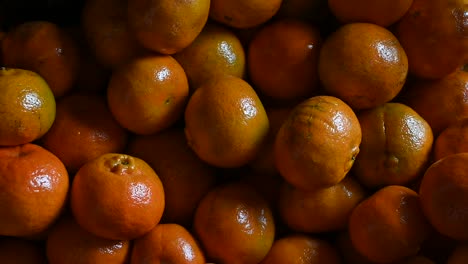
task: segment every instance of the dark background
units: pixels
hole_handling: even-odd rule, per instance
[[[2,30],[8,30],[8,28],[25,21],[40,20],[47,20],[62,25],[76,25],[79,23],[81,11],[86,0],[0,0],[0,25]]]

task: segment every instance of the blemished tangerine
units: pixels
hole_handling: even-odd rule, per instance
[[[52,91],[46,81],[38,74],[32,71],[20,69],[2,67],[0,70],[0,88],[2,92],[0,96],[0,116],[2,123],[0,126],[0,146],[14,146],[32,142],[41,137],[51,128],[56,116],[56,102]]]
[[[107,153],[85,163],[75,175],[70,192],[70,205],[72,214],[79,225],[87,231],[99,237],[115,240],[131,240],[148,232],[158,224],[162,216],[165,204],[164,191],[161,181],[152,168],[143,160],[129,155],[117,153]]]
[[[315,96],[305,100],[294,107],[287,118],[283,123],[276,136],[274,147],[275,165],[279,172],[287,182],[299,189],[310,190],[332,186],[342,181],[352,167],[355,159],[359,152],[359,146],[362,139],[361,128],[357,117],[353,110],[344,102],[338,98],[331,96]]]

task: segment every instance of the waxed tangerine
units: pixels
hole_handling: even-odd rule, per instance
[[[361,126],[363,136],[360,148],[360,152],[353,167],[353,173],[362,184],[369,188],[378,188],[384,186],[393,184],[400,185],[407,185],[423,174],[430,159],[433,143],[433,134],[430,125],[415,111],[406,105],[399,103],[386,103],[374,108],[362,111],[357,115]]]
[[[406,187],[398,185],[390,185],[380,189],[360,203],[352,212],[348,224],[348,228],[350,237],[352,244],[360,254],[372,261],[379,263],[392,263],[417,254],[422,244],[430,235],[431,228],[422,210],[419,195],[414,191]]]
[[[341,100],[332,96],[314,96],[295,106],[295,107],[283,123],[276,136],[274,148],[275,163],[279,172],[287,182],[299,189],[310,190],[331,186],[336,184],[344,178],[351,168],[358,153],[362,137],[360,124],[357,117],[351,108]]]
[[[128,240],[141,236],[156,226],[161,219],[165,204],[163,185],[158,176],[146,162],[138,158],[124,154],[108,153],[101,156],[84,164],[75,175],[71,190],[71,210],[78,224],[86,230],[94,235],[109,239]]]
[[[189,86],[187,78],[184,70],[178,62],[171,56],[167,55],[149,54],[149,55],[135,58],[123,64],[111,74],[107,89],[107,100],[109,109],[117,122],[123,127],[136,134],[152,134],[160,131],[173,125],[182,115],[188,99]]]
[[[164,187],[165,193],[165,209],[162,217],[161,222],[179,224],[187,227],[192,224],[194,213],[199,202],[204,196],[216,183],[217,177],[215,168],[200,160],[187,144],[184,133],[183,128],[176,127],[167,129],[159,133],[146,136],[135,136],[129,143],[127,149],[127,153],[145,160],[155,171],[158,175]]]
[[[311,261],[306,263],[320,263],[335,264],[342,263],[338,252],[333,245],[326,241],[310,235],[297,233],[293,233],[280,238],[275,241],[270,251],[260,264],[272,264],[295,263],[303,263],[304,258]]]
[[[11,146],[23,144],[31,142],[44,135],[50,128],[55,120],[56,110],[56,104],[54,96],[46,81],[38,74],[28,70],[8,68],[0,68],[0,89],[2,92],[0,95],[0,120],[2,120],[0,127],[0,146]]]
[[[163,54],[175,54],[190,45],[202,30],[208,19],[210,7],[210,0],[198,0],[184,1],[162,0],[157,1],[139,0],[128,1],[127,13],[128,11],[128,22],[131,30],[141,45],[150,50]]]
[[[141,237],[134,240],[130,264],[149,263],[169,263],[192,264],[204,264],[206,263],[204,255],[197,241],[191,233],[185,228],[177,224],[171,223],[159,224],[152,230]]]
[[[199,240],[208,260],[218,263],[259,263],[268,253],[274,241],[275,231],[275,227],[272,212],[266,200],[249,185],[238,182],[234,182],[218,186],[210,191],[205,196],[200,202],[195,214],[193,225],[194,233]]]
[[[239,39],[233,31],[228,27],[213,23],[208,23],[193,42],[186,48],[178,53],[174,54],[174,58],[178,61],[185,70],[189,83],[191,92],[200,85],[212,78],[224,75],[230,75],[243,78],[246,70],[246,57],[244,49]]]
[[[67,193],[69,189],[69,177],[64,165],[55,155],[38,145],[29,143],[17,146],[1,147],[0,150],[0,236],[26,237],[39,235],[47,230],[56,220],[59,217],[66,205]]]
[[[268,134],[269,126],[269,121],[263,105],[255,91],[246,81],[237,77],[227,75],[212,79],[199,87],[190,98],[185,111],[185,134],[189,145],[202,160],[214,166],[227,168],[240,167],[253,160],[261,149]]]
[[[428,220],[437,231],[444,235],[454,239],[464,241],[468,240],[468,225],[466,224],[468,220],[468,153],[459,153],[445,157],[434,163],[427,169],[422,179],[419,191],[423,210]]]
[[[468,9],[467,1],[462,0],[413,0],[412,5],[402,18],[396,24],[394,30],[396,35],[408,56],[409,63],[409,71],[412,75],[425,79],[438,79],[448,75],[465,62],[466,58],[466,39],[468,35],[467,13]]]
[[[105,264],[110,263],[121,264],[125,263],[129,256],[130,250],[130,241],[126,240],[111,240],[96,236],[81,228],[70,215],[63,215],[50,230],[45,242],[45,250],[49,264],[72,263],[84,263]]]
[[[122,64],[138,55],[142,54],[144,49],[137,41],[133,33],[130,29],[127,20],[127,0],[97,0],[95,1],[85,1],[82,12],[82,30],[91,54],[100,64],[106,68],[115,69]]]
[[[369,109],[392,100],[400,91],[405,83],[408,72],[408,59],[404,49],[392,32],[385,28],[371,23],[349,23],[342,26],[328,36],[324,42],[320,51],[318,66],[319,76],[326,93],[338,97],[355,109]]]
[[[27,21],[12,28],[8,31],[2,42],[2,47],[3,65],[13,68],[18,68],[30,70],[35,72],[42,76],[48,84],[55,97],[60,97],[72,90],[77,80],[80,66],[80,58],[78,44],[76,40],[72,38],[69,32],[57,24],[49,21],[40,20],[34,21]]]

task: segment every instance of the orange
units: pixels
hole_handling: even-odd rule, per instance
[[[39,73],[46,81],[56,98],[64,95],[72,89],[77,78],[78,71],[80,66],[79,51],[77,44],[67,31],[66,31],[57,24],[47,21],[27,21],[16,26],[8,31],[2,43],[3,59],[4,65],[8,67],[27,69]]]
[[[320,233],[343,230],[346,229],[349,217],[354,208],[366,197],[366,193],[359,183],[352,178],[347,177],[340,182],[328,188],[323,188],[311,191],[305,191],[295,188],[288,184],[283,184],[282,188],[279,195],[279,209],[282,219],[288,227],[297,232],[310,233]]]
[[[357,115],[362,129],[362,141],[360,147],[360,152],[356,159],[353,169],[354,175],[366,186],[373,189],[388,185],[408,185],[422,175],[427,167],[430,157],[433,141],[433,136],[431,128],[427,122],[417,113],[409,107],[400,103],[386,103],[377,107],[359,112]]]
[[[422,210],[418,193],[404,186],[390,185],[379,190],[359,204],[353,211],[350,217],[348,228],[350,237],[353,245],[358,252],[372,261],[382,263],[388,263],[402,260],[407,257],[415,255],[419,250],[422,244],[427,238],[431,229],[424,215]]]
[[[224,26],[213,23],[208,23],[190,45],[178,53],[174,54],[174,58],[179,62],[186,72],[191,91],[194,91],[196,88],[209,79],[223,75],[231,75],[236,77],[243,78],[245,74],[246,63],[245,52],[243,47],[239,39],[232,30]]]
[[[359,151],[359,146],[361,142],[361,130],[358,119],[352,109],[340,99],[330,96],[314,96],[296,105],[288,117],[283,123],[276,136],[274,148],[275,162],[277,169],[287,182],[299,189],[308,190],[332,186],[341,181],[350,170]]]
[[[436,139],[434,143],[434,158],[436,161],[450,155],[464,152],[468,152],[468,118],[467,118],[455,123],[454,123],[443,130]]]
[[[315,263],[328,264],[335,264],[342,263],[336,249],[327,241],[309,235],[297,233],[295,233],[276,239],[271,249],[265,258],[259,264],[282,264],[286,263],[295,264],[311,264]]]
[[[164,54],[174,54],[189,46],[200,33],[207,22],[210,8],[210,0],[204,0],[181,1],[163,0],[157,1],[143,0],[128,1],[127,12],[128,10],[128,22],[133,33],[141,44],[148,49]]]
[[[133,241],[131,260],[130,264],[157,263],[200,264],[205,264],[205,257],[198,244],[198,243],[189,231],[180,225],[171,223],[172,224],[159,224],[149,232]]]
[[[193,225],[195,235],[199,240],[208,260],[217,263],[259,263],[268,253],[273,243],[275,234],[275,228],[272,213],[266,201],[248,185],[242,183],[234,182],[218,186],[210,191],[202,200],[197,208]]]
[[[67,196],[69,185],[69,180],[67,172],[62,162],[54,155],[45,149],[35,144],[28,143],[20,146],[4,147],[0,147],[0,194],[0,216],[0,235],[22,237],[27,237],[39,235],[43,233],[51,226],[61,213],[64,208]]]
[[[340,0],[329,0],[328,3],[331,11],[342,23],[364,22],[371,23],[385,27],[389,26],[400,20],[406,13],[409,9],[413,1],[414,0],[396,0],[398,1],[390,0],[379,1],[365,0],[352,1]]]
[[[257,26],[266,22],[272,18],[278,11],[281,5],[282,0],[211,0],[209,15],[211,19],[234,28],[248,28]]]
[[[452,253],[449,257],[446,263],[447,264],[459,264],[468,263],[468,244],[466,243],[460,242]]]
[[[145,160],[152,167],[159,177],[163,185],[165,192],[165,209],[161,221],[165,223],[176,223],[187,227],[191,225],[193,221],[193,216],[199,202],[204,196],[214,185],[216,180],[214,168],[199,159],[187,144],[183,129],[179,128],[170,128],[155,134],[146,136],[135,136],[129,143],[127,153]]]
[[[405,52],[396,37],[386,28],[371,23],[350,23],[342,26],[326,38],[321,49],[318,63],[319,77],[327,93],[335,96],[346,102],[354,109],[363,109],[375,107],[391,100],[399,93],[406,81],[408,70],[408,59]]]
[[[253,170],[262,174],[278,174],[278,170],[276,168],[274,158],[274,143],[278,132],[283,123],[289,115],[293,107],[291,106],[284,107],[266,107],[266,111],[269,122],[269,130],[263,146],[257,156],[253,161],[249,163],[249,167]]]
[[[434,80],[418,80],[410,84],[401,96],[401,100],[413,109],[419,114],[428,122],[432,129],[435,137],[436,137],[446,128],[450,125],[463,119],[468,118],[468,104],[466,101],[466,95],[468,92],[468,68],[460,67],[454,72],[442,78]]]
[[[107,106],[105,97],[93,94],[68,94],[58,100],[57,105],[57,112],[55,121],[51,128],[40,140],[41,145],[56,155],[65,165],[68,171],[73,174],[86,162],[103,154],[111,152],[117,153],[123,151],[127,141],[127,131],[120,126],[114,119]]]
[[[113,240],[131,240],[148,232],[157,225],[161,218],[164,208],[164,192],[162,184],[159,178],[152,168],[144,161],[138,158],[123,154],[113,153],[107,153],[84,164],[76,174],[72,184],[70,194],[71,210],[77,222],[81,227],[94,235]]]
[[[100,64],[107,68],[115,69],[120,65],[143,53],[144,50],[137,41],[133,33],[130,29],[127,20],[127,0],[89,0],[85,2],[81,15],[81,26],[86,40],[90,48],[90,52]]]
[[[426,170],[421,183],[419,192],[420,194],[422,207],[427,218],[437,231],[444,235],[457,240],[468,240],[468,208],[468,153],[461,153],[448,156],[434,163]]]
[[[468,24],[466,24],[466,15],[468,8],[465,1],[461,0],[413,0],[411,7],[402,19],[397,23],[395,33],[407,54],[409,61],[409,72],[416,76],[434,79],[441,78],[451,73],[464,63],[465,55],[467,50],[464,46],[464,40],[468,35]]]
[[[50,264],[73,263],[83,263],[106,264],[110,263],[121,264],[127,263],[130,255],[130,242],[126,240],[111,240],[95,236],[80,227],[72,217],[65,215],[51,229],[46,240],[46,251],[48,262]]]
[[[189,145],[202,160],[214,166],[227,168],[232,167],[239,167],[245,165],[254,159],[260,150],[269,130],[269,121],[262,103],[253,88],[245,81],[237,77],[225,75],[220,77],[211,79],[199,87],[190,98],[185,111],[185,134]]]
[[[2,121],[0,128],[0,146],[17,145],[28,143],[33,141],[41,137],[49,130],[53,123],[56,115],[56,103],[52,92],[48,85],[41,76],[34,72],[20,69],[0,68],[0,89],[2,92],[0,96],[0,118]]]
[[[0,237],[0,263],[11,264],[46,264],[46,256],[40,244],[36,242],[30,241],[25,239],[10,237]]]
[[[291,19],[284,19],[275,21],[266,25],[260,29],[249,43],[248,52],[248,63],[249,77],[255,88],[265,95],[280,100],[304,99],[313,95],[318,89],[319,80],[317,72],[319,52],[321,47],[322,41],[318,28],[309,23]]]
[[[107,88],[107,97],[108,105],[114,117],[120,125],[134,133],[139,134],[150,134],[158,132],[173,125],[182,115],[188,99],[188,83],[186,75],[183,69],[177,61],[172,57],[168,55],[150,55],[142,57],[138,57],[123,65],[113,72]]]

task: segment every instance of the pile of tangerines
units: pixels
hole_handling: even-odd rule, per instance
[[[468,3],[460,0],[290,0],[86,0],[75,25],[65,25],[49,20],[25,20],[1,29],[0,42],[0,263],[29,264],[116,263],[208,263],[227,264],[348,263],[455,264],[468,263],[468,60]]]

